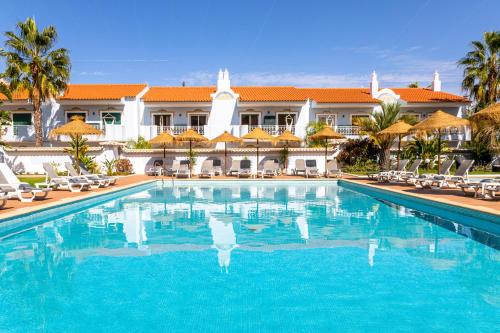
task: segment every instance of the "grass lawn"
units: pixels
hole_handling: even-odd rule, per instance
[[[31,184],[29,185],[35,186],[35,183],[41,183],[45,182],[45,176],[18,176],[18,177],[21,182],[25,182]]]

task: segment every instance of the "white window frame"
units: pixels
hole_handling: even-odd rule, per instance
[[[15,110],[10,112],[10,116],[11,126],[33,126],[34,124],[34,117],[33,112],[26,110]],[[14,125],[13,116],[15,114],[30,114],[31,116],[31,125]]]
[[[119,110],[100,110],[99,113],[100,117],[99,118],[100,123],[104,126],[103,118],[103,114],[108,113],[121,113],[121,120],[123,121],[123,111]],[[123,122],[122,123],[123,126]]]
[[[289,115],[287,114],[291,114],[295,115],[295,123],[294,121],[293,126],[295,126],[298,119],[298,112],[294,111],[277,111],[276,113],[275,111],[276,117],[276,125],[280,125],[278,123],[278,115],[282,114]],[[286,123],[285,125],[282,126],[286,126]]]
[[[188,126],[191,127],[191,116],[206,116],[207,119],[206,124],[208,124],[209,112],[201,111],[194,111],[192,112],[188,112],[187,114],[188,122]]]
[[[155,111],[150,113],[151,121],[151,126],[160,126],[154,124],[154,116],[157,115],[170,115],[171,119],[171,124],[170,126],[174,127],[174,112],[168,111]]]
[[[261,124],[262,118],[262,112],[258,111],[250,110],[246,110],[248,111],[240,111],[239,114],[239,125],[242,126],[242,116],[245,115],[257,115],[258,117],[258,125],[259,127],[262,123]]]
[[[353,124],[353,116],[357,116],[368,117],[369,119],[371,118],[371,114],[369,113],[352,113],[354,114],[350,114],[350,125],[348,126],[358,126]]]
[[[71,120],[69,119],[68,118],[68,113],[84,113],[85,115],[85,121],[89,120],[88,119],[89,110],[80,110],[76,109],[78,110],[65,110],[65,123],[66,123]]]
[[[337,126],[338,124],[337,114],[331,113],[317,113],[315,116],[316,121],[319,121],[319,118],[322,117],[332,117],[334,119],[334,123],[333,126]]]

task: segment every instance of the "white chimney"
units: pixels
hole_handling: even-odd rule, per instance
[[[437,92],[441,91],[441,82],[439,74],[437,71],[435,71],[434,76],[434,78],[432,82],[432,90]]]
[[[230,86],[229,73],[227,69],[223,70],[225,71],[219,70],[218,76],[217,87],[217,91],[228,91],[231,89]]]
[[[376,72],[374,70],[371,76],[370,91],[373,98],[379,90],[379,85]]]

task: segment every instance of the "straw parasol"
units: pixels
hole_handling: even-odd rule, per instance
[[[224,143],[224,175],[226,174],[227,156],[227,143],[234,142],[239,142],[242,140],[235,136],[234,136],[228,132],[224,131],[225,132],[210,141],[213,143],[217,143],[222,142]]]
[[[166,145],[173,142],[175,139],[176,138],[167,132],[163,132],[149,141],[150,144],[161,144],[163,147],[163,158],[167,157],[166,156]]]
[[[103,134],[103,131],[94,127],[91,125],[84,122],[83,117],[79,116],[73,116],[70,122],[52,130],[51,129],[50,136],[66,135],[64,136],[73,136],[77,138],[75,147],[77,163],[77,168],[79,168],[79,137],[86,135],[98,135]]]
[[[258,127],[256,127],[250,132],[243,136],[242,139],[255,140],[256,140],[256,149],[257,165],[257,169],[258,171],[259,157],[259,141],[273,141],[274,137],[269,134]]]
[[[500,101],[499,103],[493,104],[478,112],[473,115],[472,115],[471,119],[473,120],[480,119],[500,119]]]
[[[315,134],[311,135],[309,139],[316,140],[325,140],[325,178],[327,174],[327,162],[328,144],[328,140],[331,139],[340,139],[344,138],[344,136],[334,131],[331,127],[327,126]]]
[[[399,171],[400,157],[401,145],[401,141],[402,137],[409,133],[409,132],[412,127],[411,125],[403,121],[399,121],[383,130],[378,133],[378,135],[397,135],[398,137],[398,143],[397,164],[398,169]]]
[[[208,141],[208,138],[200,134],[194,130],[193,129],[189,129],[176,136],[175,139],[177,141],[189,142],[189,156],[191,159],[192,153],[192,142],[197,142]],[[192,172],[192,163],[189,163],[190,172]]]
[[[411,131],[437,131],[438,143],[438,173],[440,172],[441,160],[440,162],[441,146],[441,139],[442,131],[448,129],[453,128],[457,128],[470,125],[470,123],[468,120],[454,116],[443,111],[439,110],[434,112],[427,118],[417,124],[411,128]]]
[[[291,131],[287,130],[282,133],[282,134],[275,138],[275,141],[279,142],[279,141],[283,142],[287,142],[286,143],[285,149],[288,149],[289,142],[300,142],[303,140],[302,139],[294,135]],[[287,169],[287,160],[285,160],[284,162],[285,172]]]

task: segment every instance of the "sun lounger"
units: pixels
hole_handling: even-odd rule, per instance
[[[479,195],[484,195],[484,191],[487,186],[489,185],[493,185],[496,183],[500,183],[500,180],[494,179],[483,179],[479,181],[472,181],[468,180],[463,183],[457,184],[457,187],[461,189],[465,196],[466,195],[470,193],[471,193],[476,197],[481,196]]]
[[[247,178],[252,176],[251,163],[251,161],[249,160],[241,160],[239,165],[238,174],[237,174],[239,178]]]
[[[334,159],[332,160],[327,162],[327,168],[326,173],[327,177],[331,178],[336,177],[336,178],[340,178],[342,177],[342,173],[340,168],[338,167],[338,163],[336,159]]]
[[[306,160],[305,163],[305,169],[306,167],[305,173],[305,177],[308,178],[313,177],[315,178],[320,176],[319,171],[317,167],[316,160]]]
[[[377,180],[380,174],[385,173],[392,171],[396,171],[397,167],[397,164],[395,164],[391,166],[390,170],[377,172],[372,173],[368,173],[367,175],[369,179],[373,180]]]
[[[163,160],[156,160],[153,162],[153,166],[149,168],[146,172],[147,175],[150,176],[158,176],[162,175],[163,171]]]
[[[91,189],[92,188],[106,187],[109,186],[109,181],[103,179],[99,179],[98,177],[91,175],[80,175],[73,166],[71,162],[65,162],[65,167],[68,172],[69,176],[71,176],[77,179],[81,179],[83,181],[87,181],[90,185]]]
[[[91,175],[104,180],[108,181],[108,184],[111,185],[115,185],[118,178],[119,177],[110,176],[103,174],[91,174],[85,167],[81,166],[80,167],[80,171],[81,175],[86,176]]]
[[[4,207],[7,201],[8,197],[8,196],[4,194],[0,194],[0,209]]]
[[[167,168],[164,173],[169,176],[176,176],[178,171],[180,167],[180,160],[173,160],[171,165],[170,168]]]
[[[418,176],[418,170],[423,160],[421,159],[417,159],[413,161],[413,162],[410,166],[410,167],[407,171],[395,172],[395,175],[389,180],[402,181],[407,182],[408,179]]]
[[[295,161],[295,167],[293,171],[294,173],[294,175],[301,175],[301,174],[305,176],[306,174],[306,169],[305,160],[303,159],[298,159],[296,160]]]
[[[178,171],[177,169],[176,176],[178,178],[190,178],[189,161],[187,160],[182,160],[181,162],[180,160]]]
[[[441,180],[445,178],[450,172],[450,170],[454,162],[453,160],[447,160],[442,163],[440,170],[441,174],[424,174],[417,176],[409,178],[405,182],[413,184],[417,187],[423,188],[430,187],[433,180]]]
[[[380,172],[377,176],[373,176],[377,181],[381,182],[385,182],[389,181],[394,178],[400,173],[404,172],[409,162],[408,158],[403,160],[400,160],[399,165],[396,165],[396,168],[393,170]]]
[[[277,163],[273,160],[266,160],[264,162],[262,170],[259,171],[259,173],[262,178],[266,177],[270,177],[270,178],[274,177],[278,175],[278,170]]]
[[[213,169],[214,175],[221,175],[222,173],[222,161],[220,159],[216,158],[214,158],[213,161]]]
[[[51,189],[47,188],[43,189],[39,189],[34,187],[27,183],[20,182],[17,177],[6,163],[0,163],[0,193],[2,193],[0,196],[5,196],[5,199],[10,198],[14,198],[18,199],[22,202],[31,202],[35,199],[41,199],[46,198]],[[1,204],[0,202],[0,206],[2,206],[6,203]]]
[[[497,197],[500,196],[500,182],[498,182],[494,183],[484,184],[483,186],[482,193],[483,191],[483,196],[488,199],[492,199]]]
[[[452,176],[446,176],[442,179],[435,181],[431,184],[431,187],[435,186],[439,188],[448,187],[457,187],[457,184],[462,183],[466,181],[468,177],[468,173],[470,169],[474,163],[474,160],[464,160],[460,165]]]
[[[240,167],[240,160],[232,160],[230,168],[227,172],[227,175],[230,176],[237,175]]]
[[[204,160],[202,163],[201,167],[201,171],[199,175],[198,174],[199,178],[211,178],[214,174],[213,164],[213,160]]]
[[[43,163],[43,167],[46,173],[46,183],[36,183],[37,188],[46,187],[56,189],[64,189],[68,190],[72,192],[80,192],[83,190],[87,190],[90,188],[90,184],[86,180],[85,182],[78,178],[71,177],[67,176],[59,176],[56,171],[54,167],[49,163]]]

